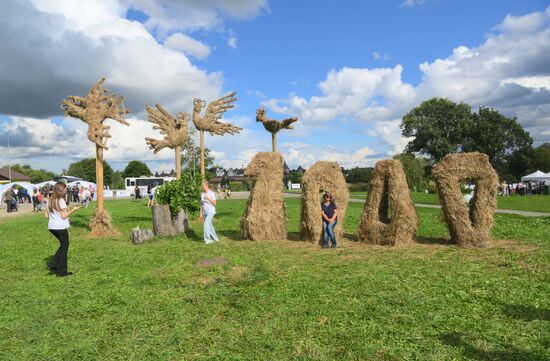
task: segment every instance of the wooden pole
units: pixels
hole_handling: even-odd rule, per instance
[[[181,146],[177,146],[175,149],[175,153],[176,169],[176,180],[179,180],[181,177]]]
[[[277,151],[276,134],[277,133],[271,133],[272,137],[272,152],[276,152]]]
[[[96,184],[97,204],[97,208],[98,212],[104,212],[103,184],[103,150],[100,146],[96,145]]]
[[[202,130],[200,130],[200,169],[201,175],[204,179],[205,176],[205,172],[204,147],[204,131]]]

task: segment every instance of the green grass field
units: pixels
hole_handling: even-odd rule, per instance
[[[497,208],[502,209],[543,212],[550,213],[550,195],[534,195],[532,196],[497,196]],[[428,194],[417,192],[411,192],[410,194],[414,203],[421,204],[440,204],[439,196],[436,194]],[[367,192],[351,192],[350,197],[360,199],[366,198]]]
[[[365,245],[342,240],[338,250],[324,250],[298,241],[299,199],[287,199],[287,221],[290,241],[251,242],[238,240],[239,218],[245,207],[245,200],[220,201],[215,226],[222,239],[219,244],[205,245],[201,242],[202,229],[197,220],[192,220],[189,238],[166,238],[138,246],[129,244],[129,230],[136,226],[151,228],[150,211],[144,204],[130,201],[109,201],[106,205],[121,236],[113,239],[87,240],[87,220],[92,208],[75,214],[72,220],[69,268],[75,275],[63,279],[49,275],[45,267],[46,258],[56,250],[57,242],[47,231],[47,219],[39,215],[23,216],[0,223],[0,360],[541,360],[550,360],[550,218],[533,218],[496,214],[491,247],[484,249],[462,249],[445,243],[449,236],[438,209],[418,209],[420,220],[419,243],[393,248]],[[352,202],[344,226],[347,237],[353,237],[363,204]],[[197,266],[197,260],[211,257],[226,257],[228,264],[208,268]]]

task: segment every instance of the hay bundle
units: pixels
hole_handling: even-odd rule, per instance
[[[248,200],[246,209],[241,219],[240,225],[243,238],[251,240],[277,240],[286,239],[287,235],[285,221],[285,209],[282,189],[283,171],[283,161],[280,153],[272,152],[262,152],[255,155],[255,156],[245,170],[245,174],[253,179],[255,183]]]
[[[415,240],[418,223],[416,211],[410,197],[407,181],[400,160],[383,160],[376,163],[373,178],[371,182],[367,198],[357,230],[357,237],[359,241],[374,244],[394,246],[399,243],[411,242]],[[391,218],[387,213],[391,207]]]
[[[332,194],[338,209],[338,223],[335,229],[335,234],[338,240],[343,236],[343,225],[348,204],[349,198],[348,188],[340,167],[336,162],[318,161],[306,171],[302,179],[301,213],[300,230],[301,239],[310,242],[321,243],[323,230],[320,192],[328,192]]]
[[[111,219],[108,213],[104,210],[96,209],[95,214],[90,218],[90,222],[89,224],[91,231],[87,238],[102,238],[116,236],[120,234],[119,232],[114,229],[111,225]]]
[[[471,153],[451,154],[446,156],[434,167],[433,172],[436,178],[436,182],[443,209],[443,214],[451,235],[451,240],[463,247],[483,247],[490,238],[490,230],[493,220],[493,212],[496,205],[496,197],[498,186],[498,178],[497,174],[489,162],[487,155],[476,152]],[[472,178],[476,184],[474,196],[470,203],[469,209],[464,201],[460,188],[459,181]]]

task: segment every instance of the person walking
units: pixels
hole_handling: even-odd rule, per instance
[[[66,204],[65,198],[67,191],[67,185],[63,182],[57,182],[54,187],[52,195],[48,202],[45,214],[48,219],[48,230],[60,241],[60,246],[55,254],[48,263],[48,269],[60,277],[72,275],[72,272],[68,272],[67,261],[67,257],[69,245],[69,236],[68,229],[70,226],[69,216],[80,208],[80,206],[76,206],[69,210]]]
[[[213,219],[216,212],[216,208],[215,208],[217,201],[215,193],[211,190],[207,181],[202,181],[202,187],[203,191],[201,195],[200,221],[204,223],[204,242],[207,244],[220,241],[219,240],[213,225]]]
[[[332,243],[331,247],[335,249],[337,245],[336,238],[334,233],[334,229],[337,224],[338,214],[338,210],[336,205],[329,193],[325,193],[323,197],[323,201],[321,204],[322,214],[323,232],[324,230],[323,239],[323,248],[329,248],[329,237]]]

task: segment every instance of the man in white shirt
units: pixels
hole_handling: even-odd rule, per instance
[[[218,237],[216,233],[212,222],[214,216],[216,212],[215,208],[217,201],[215,193],[211,190],[207,181],[203,181],[202,185],[203,191],[201,194],[201,201],[200,218],[201,222],[204,222],[204,242],[208,244],[219,241]]]

